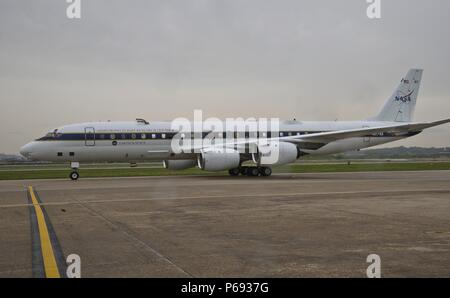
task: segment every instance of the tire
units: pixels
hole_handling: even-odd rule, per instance
[[[231,169],[228,171],[230,176],[237,176],[239,175],[241,171],[240,168],[235,168]]]
[[[247,175],[248,169],[248,167],[246,166],[244,167],[240,167],[240,174],[243,175]]]
[[[262,176],[269,176],[273,173],[272,172],[271,168],[267,167],[262,167],[261,169],[260,167],[260,172]]]
[[[74,181],[77,180],[78,180],[79,176],[79,173],[75,171],[74,171],[70,173],[70,179]]]
[[[259,175],[259,171],[257,167],[249,167],[247,171],[247,175],[250,176],[257,176]]]

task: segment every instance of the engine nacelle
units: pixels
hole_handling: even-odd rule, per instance
[[[194,167],[196,164],[196,162],[197,161],[188,159],[189,160],[163,160],[163,167],[170,170],[180,170]]]
[[[219,171],[226,170],[239,167],[240,161],[240,157],[239,152],[229,149],[215,149],[217,150],[203,152],[199,154],[197,159],[198,163],[198,167],[203,170],[210,171]]]
[[[252,154],[252,158],[255,163],[259,165],[280,165],[287,164],[293,162],[300,156],[300,152],[295,144],[284,142],[271,142],[266,145],[262,145],[258,146],[258,151],[259,152]]]

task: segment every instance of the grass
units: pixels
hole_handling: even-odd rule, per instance
[[[354,163],[348,164],[344,163],[326,164],[303,164],[299,163],[284,166],[274,167],[274,173],[312,173],[335,172],[352,172],[375,171],[414,171],[437,170],[450,170],[450,162],[397,162],[375,163]],[[128,177],[151,176],[195,175],[227,175],[227,171],[217,172],[206,172],[195,168],[177,171],[171,171],[161,168],[138,167],[132,168],[116,168],[100,167],[98,168],[81,168],[79,172],[82,178],[103,177]],[[68,178],[70,172],[70,168],[42,169],[31,168],[23,169],[19,169],[0,171],[0,180],[44,179]]]
[[[171,171],[160,168],[130,168],[116,169],[118,168],[110,169],[106,168],[98,169],[81,169],[79,171],[81,177],[85,178],[102,177],[127,177],[150,176],[196,175],[208,174],[198,169],[189,169],[177,171]],[[71,171],[69,168],[64,170],[60,169],[56,170],[52,169],[34,170],[27,170],[9,171],[0,172],[0,180],[11,180],[34,179],[45,179],[68,178]]]
[[[335,172],[350,172],[383,171],[415,171],[438,170],[450,170],[450,162],[392,162],[387,162],[385,163],[355,163],[347,164],[343,163],[329,164],[316,164],[300,165],[302,164],[289,165],[282,168],[286,170],[286,172],[299,173]]]

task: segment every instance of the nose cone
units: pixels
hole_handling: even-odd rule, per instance
[[[32,145],[33,144],[29,143],[20,148],[20,154],[26,158],[30,159],[32,154]]]

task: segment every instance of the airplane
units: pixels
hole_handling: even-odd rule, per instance
[[[205,171],[228,171],[231,176],[245,175],[250,176],[270,176],[272,172],[271,166],[291,163],[306,155],[318,155],[331,154],[362,149],[403,139],[419,134],[425,129],[450,122],[450,118],[432,122],[412,122],[423,69],[410,69],[376,116],[359,121],[300,121],[294,120],[282,121],[276,134],[268,132],[259,132],[253,137],[245,135],[244,138],[234,139],[225,138],[216,144],[203,145],[174,153],[171,142],[180,132],[171,128],[171,122],[149,122],[143,119],[136,119],[136,121],[118,122],[114,121],[82,123],[62,126],[27,144],[20,149],[20,153],[29,160],[59,162],[69,162],[72,169],[69,176],[73,180],[78,180],[80,163],[87,162],[129,162],[133,164],[142,161],[162,161],[164,168],[174,170],[186,169],[196,166]],[[277,147],[277,159],[272,160],[263,153]],[[237,147],[250,146],[257,148],[251,153],[238,151]],[[249,166],[242,166],[247,160],[255,165]],[[207,132],[203,131],[200,138],[204,138]]]

